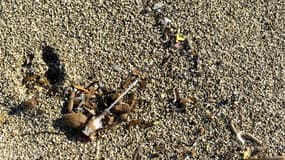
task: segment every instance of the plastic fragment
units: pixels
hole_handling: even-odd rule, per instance
[[[176,35],[176,42],[182,41],[186,41],[184,40],[186,39],[184,35],[180,33],[179,33],[177,34]]]
[[[249,158],[251,154],[251,152],[248,148],[247,150],[243,152],[243,158],[244,160]]]
[[[159,22],[159,23],[163,25],[167,25],[172,22],[169,18],[165,17],[164,17],[160,19]]]
[[[159,10],[162,9],[164,5],[162,2],[159,2],[155,4],[154,5],[152,9],[157,11],[161,11]]]

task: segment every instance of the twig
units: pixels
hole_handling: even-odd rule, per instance
[[[246,133],[242,131],[238,131],[233,124],[231,120],[231,125],[230,123],[232,131],[236,134],[238,140],[242,142],[243,145],[245,143],[245,139],[252,140],[250,141],[256,142],[260,147],[262,144],[263,143],[254,136],[252,134]]]
[[[262,142],[256,138],[256,137],[251,134],[247,133],[244,133],[241,135],[248,139],[257,143],[257,144],[261,146],[262,144]]]
[[[82,105],[84,105],[86,101],[86,96],[84,94],[83,97],[81,101],[78,106],[79,109]]]
[[[75,94],[76,93],[72,90],[71,89],[70,93],[68,105],[68,112],[71,113],[73,109]]]
[[[245,143],[245,141],[242,137],[243,132],[242,131],[238,131],[233,124],[232,120],[230,124],[232,130],[236,136],[239,141],[243,144]]]
[[[130,84],[128,88],[121,94],[120,95],[106,110],[103,112],[109,112],[120,100],[120,99],[124,98],[122,97],[124,96],[138,83],[138,79],[137,79],[131,84]]]

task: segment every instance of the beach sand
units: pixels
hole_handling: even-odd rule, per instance
[[[161,32],[153,15],[143,11],[151,8],[156,2],[143,0],[114,2],[104,1],[93,2],[65,1],[44,1],[20,0],[16,2],[0,2],[0,123],[0,159],[160,159],[242,159],[242,153],[248,150],[260,150],[257,157],[285,156],[285,77],[284,72],[285,32],[285,4],[279,0],[265,1],[210,1],[161,1],[166,6],[164,13],[172,22],[188,39],[192,49],[191,55],[181,54],[172,48],[164,49],[160,40]],[[139,69],[148,80],[146,89],[140,89],[137,85],[133,90],[140,100],[136,110],[129,118],[157,122],[154,126],[145,129],[137,126],[128,130],[126,122],[108,130],[94,141],[87,143],[81,142],[78,132],[62,126],[58,120],[62,117],[63,103],[62,89],[74,83],[86,86],[94,81],[98,81],[107,88],[117,91],[134,69]],[[30,71],[43,77],[54,64],[48,62],[44,57],[46,50],[55,52],[58,57],[57,63],[60,78],[56,78],[51,82],[57,90],[53,93],[41,86],[29,87],[22,82]],[[177,89],[182,97],[193,96],[198,100],[188,105],[184,113],[170,111],[173,89]],[[236,137],[230,126],[231,121],[239,131],[252,134],[263,143],[259,146],[247,138],[244,145]],[[30,111],[20,111],[16,106],[33,97],[37,97],[37,106]],[[190,69],[193,65],[193,55],[198,56],[195,71]],[[41,110],[44,114],[35,114]],[[48,53],[46,59],[50,59]]]

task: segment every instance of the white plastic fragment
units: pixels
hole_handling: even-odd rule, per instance
[[[163,25],[167,25],[172,22],[171,21],[169,18],[165,17],[164,17],[160,19],[159,22],[159,23]]]
[[[154,5],[152,9],[158,12],[161,12],[162,7],[163,9],[164,4],[161,2],[159,2],[155,4]]]
[[[104,87],[104,84],[100,81],[99,83],[99,87],[102,88]]]
[[[118,66],[118,65],[114,65],[113,68],[116,72],[119,72],[123,70]]]

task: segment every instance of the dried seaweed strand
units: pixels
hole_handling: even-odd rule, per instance
[[[262,144],[262,142],[256,138],[256,137],[251,134],[247,133],[244,133],[241,135],[248,139],[257,143],[257,144],[261,146]]]
[[[122,97],[124,96],[138,83],[138,79],[137,79],[131,84],[130,84],[128,88],[121,94],[120,95],[106,110],[103,112],[109,112],[120,100],[120,99],[124,98]]]
[[[70,93],[68,105],[68,112],[71,113],[73,109],[75,94],[76,93],[72,90],[71,89]]]
[[[243,132],[242,131],[238,131],[233,124],[232,120],[230,124],[232,130],[236,136],[239,141],[243,144],[245,143],[245,141],[242,137]]]

